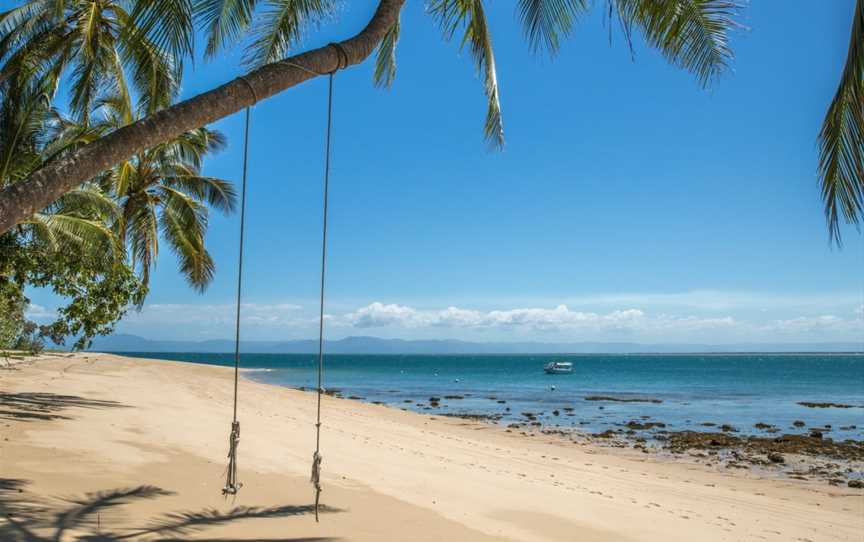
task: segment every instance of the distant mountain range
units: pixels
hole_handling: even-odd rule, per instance
[[[681,343],[647,344],[620,342],[583,342],[561,343],[533,342],[471,342],[455,340],[405,340],[358,336],[325,342],[325,349],[328,353],[339,354],[440,354],[597,353],[696,353],[785,352],[862,352],[862,343],[747,343],[718,345]],[[234,342],[230,340],[180,341],[152,340],[129,334],[117,334],[96,339],[89,350],[108,352],[178,352],[221,353],[234,351]],[[288,341],[241,341],[241,351],[248,353],[317,353],[318,340],[292,340]]]

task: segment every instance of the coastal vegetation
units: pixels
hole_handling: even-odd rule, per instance
[[[167,139],[105,169],[0,236],[0,304],[0,349],[38,350],[44,337],[59,345],[72,336],[75,348],[86,347],[92,337],[112,332],[114,324],[131,308],[142,304],[148,291],[150,272],[163,240],[177,256],[180,270],[192,286],[203,291],[212,278],[215,266],[204,244],[209,208],[231,213],[236,198],[229,182],[200,174],[204,157],[225,145],[222,134],[202,127]],[[86,145],[170,104],[176,95],[180,72],[170,53],[150,42],[118,2],[68,2],[60,20],[51,2],[31,2],[2,15],[4,38],[0,47],[3,62],[0,79],[0,186],[13,186],[48,165],[62,161]],[[39,326],[27,319],[26,287],[48,288],[67,301]]]

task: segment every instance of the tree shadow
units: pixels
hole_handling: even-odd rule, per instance
[[[191,542],[189,536],[209,528],[243,520],[300,516],[314,513],[314,505],[290,505],[275,507],[235,507],[225,512],[210,509],[166,513],[152,519],[141,527],[114,527],[101,524],[102,514],[137,500],[147,500],[175,494],[154,486],[142,486],[89,493],[77,498],[42,499],[25,492],[26,481],[14,479],[0,479],[0,539],[4,542],[62,542],[70,531],[83,532],[88,534],[78,534],[74,540],[81,542],[134,542],[146,540],[150,542]],[[337,539],[329,538],[291,538],[205,539],[194,537],[196,542],[322,542]],[[335,513],[343,510],[322,505],[321,513]]]
[[[91,399],[76,396],[47,393],[27,392],[20,393],[0,393],[0,419],[26,421],[71,419],[71,417],[61,413],[72,408],[123,408],[127,407],[120,402]]]

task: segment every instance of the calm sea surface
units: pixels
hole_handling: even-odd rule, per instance
[[[426,413],[457,413],[502,414],[502,424],[522,419],[521,412],[544,413],[538,417],[545,424],[579,428],[586,431],[603,431],[644,416],[667,424],[667,429],[717,430],[702,423],[731,424],[744,433],[760,434],[753,426],[758,422],[775,425],[784,433],[804,432],[806,428],[793,428],[792,421],[803,420],[807,427],[831,426],[830,437],[864,439],[864,355],[803,355],[756,354],[746,355],[331,355],[325,357],[325,388],[340,390],[343,396],[353,396]],[[291,387],[316,387],[316,356],[301,354],[243,354],[241,364],[244,369],[258,369],[246,374],[257,381]],[[233,365],[233,354],[157,353],[122,353],[124,355],[219,365]],[[575,367],[572,375],[546,375],[541,368],[551,359],[571,361]],[[594,395],[659,399],[660,404],[587,401],[583,398]],[[796,404],[801,401],[853,404],[856,408],[809,408]],[[429,397],[442,397],[439,408],[429,409]],[[465,399],[443,399],[447,394]]]

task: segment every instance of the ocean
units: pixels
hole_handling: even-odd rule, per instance
[[[630,421],[662,422],[667,430],[717,431],[721,424],[731,425],[742,434],[765,434],[756,423],[774,425],[780,433],[802,433],[819,426],[832,438],[864,440],[864,354],[605,355],[325,355],[324,386],[331,391],[339,390],[340,395],[430,414],[475,414],[495,416],[503,424],[526,420],[523,413],[532,412],[543,425],[597,432],[620,428]],[[295,388],[316,388],[316,356],[311,354],[242,354],[241,365],[255,381]],[[233,354],[218,354],[125,352],[121,355],[229,366],[233,365]],[[575,370],[569,375],[548,375],[543,372],[543,364],[551,360],[572,361]],[[852,408],[810,408],[799,402],[842,404]],[[598,396],[622,399],[649,399],[655,402],[628,402],[585,399]],[[437,408],[430,405],[430,398],[440,398]]]

